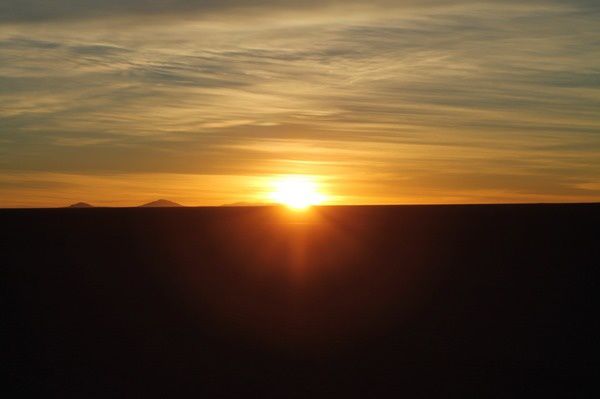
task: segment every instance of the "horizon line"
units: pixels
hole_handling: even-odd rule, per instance
[[[501,202],[479,203],[413,203],[391,204],[327,204],[313,205],[309,208],[349,207],[390,207],[413,206],[425,207],[446,206],[504,206],[525,205],[529,206],[540,205],[600,205],[600,201],[594,201],[592,202]],[[286,208],[285,204],[264,204],[232,205],[227,204],[217,205],[185,205],[157,207],[145,207],[143,205],[121,206],[104,206],[76,207],[67,206],[45,207],[0,207],[0,210],[49,210],[72,209],[134,209],[139,208],[143,209],[188,208],[273,208],[277,207],[282,208]]]

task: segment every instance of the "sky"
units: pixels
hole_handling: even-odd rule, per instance
[[[223,0],[1,0],[0,5],[0,207],[53,207],[83,201],[102,206],[131,206],[163,198],[189,205],[216,205],[238,202],[264,202],[273,179],[288,175],[306,175],[315,180],[331,204],[487,203],[506,202],[600,202],[600,2],[594,0],[550,1],[345,0],[261,1]]]

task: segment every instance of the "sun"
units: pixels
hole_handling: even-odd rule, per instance
[[[273,181],[274,190],[271,194],[271,199],[276,203],[284,205],[293,210],[305,210],[311,206],[320,204],[325,200],[325,196],[319,192],[317,184],[313,179],[307,176],[298,175],[294,176],[286,176]]]

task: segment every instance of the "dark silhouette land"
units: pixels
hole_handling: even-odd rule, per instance
[[[68,206],[68,208],[93,208],[93,205],[90,204],[85,202],[78,202]]]
[[[597,306],[600,206],[590,205],[535,205],[316,207],[307,213],[293,213],[279,207],[239,207],[144,209],[134,208],[96,208],[82,213],[67,209],[0,210],[2,256],[4,364],[9,370],[5,397],[107,398],[158,397],[253,398],[423,398],[595,397],[586,391],[595,389],[598,363]]]
[[[179,204],[172,201],[167,200],[163,199],[159,199],[159,200],[154,201],[141,205],[140,206],[140,207],[153,208],[162,208],[177,207],[181,207],[183,206]]]

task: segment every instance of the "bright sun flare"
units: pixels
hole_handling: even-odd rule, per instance
[[[301,210],[306,209],[311,206],[320,204],[325,200],[325,196],[319,192],[316,182],[308,176],[286,176],[274,182],[274,190],[271,194],[271,199],[278,203],[295,210]]]

